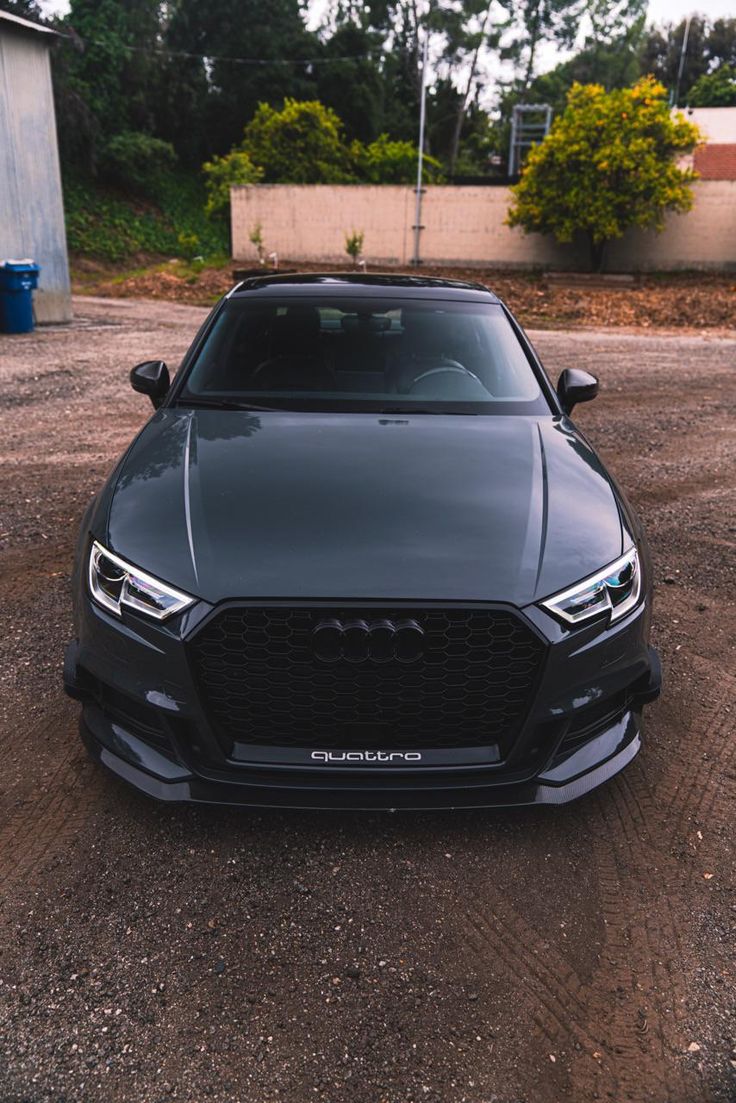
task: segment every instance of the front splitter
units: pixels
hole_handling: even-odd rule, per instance
[[[564,804],[577,799],[608,781],[632,761],[642,746],[636,713],[629,713],[555,768],[528,781],[506,783],[497,775],[490,779],[488,771],[459,771],[422,776],[421,772],[406,773],[400,782],[381,771],[334,771],[330,768],[292,775],[287,769],[275,775],[243,770],[238,780],[216,779],[192,772],[185,764],[172,760],[116,724],[89,723],[83,714],[80,724],[82,738],[92,757],[137,789],[160,801],[309,810],[416,810],[463,809]]]

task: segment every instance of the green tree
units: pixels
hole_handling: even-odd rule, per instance
[[[514,56],[524,69],[502,97],[500,104],[504,135],[504,151],[508,146],[511,112],[514,105],[520,103],[545,103],[551,106],[555,114],[564,110],[568,92],[574,83],[598,83],[609,89],[629,86],[641,76],[640,55],[646,15],[646,0],[524,0],[521,7],[523,19],[518,37],[512,43]],[[535,61],[538,43],[553,40],[563,49],[571,49],[580,29],[583,15],[587,30],[580,49],[565,61],[546,73],[537,75]]]
[[[702,76],[715,72],[722,64],[736,66],[736,18],[719,19],[711,23],[702,16],[691,16],[684,58],[683,72],[679,84],[679,103],[689,103],[689,90]],[[664,83],[673,93],[677,85],[687,21],[683,19],[676,25],[670,24],[650,29],[643,43],[641,54],[641,72],[651,73]]]
[[[577,35],[583,12],[594,0],[519,0],[509,42],[505,51],[521,70],[516,82],[516,90],[524,94],[529,87],[536,74],[539,48],[545,41],[555,42],[560,48],[567,50],[571,49]]]
[[[217,150],[210,123],[210,105],[214,90],[209,78],[206,64],[202,57],[196,55],[202,52],[203,43],[197,32],[199,13],[193,13],[190,6],[177,0],[172,0],[162,8],[160,43],[163,53],[157,55],[162,74],[157,89],[155,108],[156,134],[172,143],[182,164],[191,169],[196,168]]]
[[[33,22],[43,23],[43,13],[38,3],[34,0],[0,0],[0,11],[10,13],[29,20]]]
[[[736,18],[716,20],[709,28],[706,45],[706,50],[709,67],[711,71],[723,64],[728,64],[736,67]]]
[[[354,180],[348,148],[344,140],[342,121],[334,111],[317,101],[298,101],[287,97],[280,111],[266,103],[260,103],[251,121],[246,125],[242,142],[238,148],[249,155],[253,163],[263,171],[263,180],[268,183],[346,183]]]
[[[75,36],[78,47],[71,71],[72,84],[85,99],[96,118],[101,132],[107,139],[116,133],[127,130],[151,132],[153,128],[155,92],[158,86],[161,61],[155,54],[160,28],[160,0],[129,0],[124,5],[112,0],[71,0],[69,13],[62,26]]]
[[[69,13],[58,26],[68,37],[54,53],[54,79],[62,158],[66,163],[95,170],[104,148],[115,135],[125,132],[155,134],[155,107],[162,78],[162,60],[155,52],[159,45],[161,0],[129,0],[124,5],[112,0],[71,0]]]
[[[447,159],[450,174],[455,172],[466,118],[478,88],[478,74],[481,58],[491,50],[498,50],[502,33],[507,27],[510,20],[494,20],[493,13],[496,6],[495,0],[463,0],[459,7],[448,7],[442,12],[430,13],[429,20],[431,26],[433,16],[436,21],[435,25],[443,36],[443,61],[450,74],[450,81],[456,94],[456,103]]]
[[[689,91],[688,98],[688,105],[695,107],[731,107],[736,106],[736,67],[724,63],[715,72],[701,75]]]
[[[100,158],[100,168],[107,181],[130,191],[145,195],[155,191],[162,175],[176,164],[176,156],[172,145],[148,134],[132,131],[122,131],[111,138],[103,147]]]
[[[373,141],[381,133],[384,110],[384,85],[380,65],[380,38],[372,31],[349,21],[339,25],[325,42],[323,63],[315,67],[318,97],[323,104],[338,112],[343,121],[347,140]]]
[[[493,52],[498,52],[502,33],[508,25],[509,15],[498,15],[506,9],[512,10],[513,0],[442,0],[333,0],[327,27],[336,34],[346,27],[355,27],[373,44],[372,55],[382,87],[382,113],[373,135],[384,132],[396,140],[415,141],[417,135],[422,74],[422,56],[425,39],[429,40],[429,58],[426,142],[425,149],[432,154],[445,156],[452,167],[459,155],[460,144],[475,122],[465,126],[482,86],[482,60]],[[342,101],[332,101],[342,114]],[[549,0],[560,3],[577,2],[582,0]]]
[[[193,58],[172,57],[171,77],[173,88],[185,90],[185,106],[192,102],[197,112],[195,122],[205,139],[206,148],[200,148],[200,158],[228,151],[242,134],[244,122],[252,116],[260,102],[279,103],[285,98],[310,99],[316,96],[316,72],[303,63],[303,59],[319,58],[324,50],[316,35],[306,30],[301,0],[172,0],[166,7],[170,12],[163,37],[163,46],[168,50],[200,56]],[[167,118],[170,125],[176,125],[177,101],[168,96]],[[180,113],[178,126],[183,131],[189,123],[187,115]],[[187,66],[180,75],[177,70],[179,65]]]
[[[501,110],[504,117],[509,115],[514,102],[548,103],[556,115],[564,110],[568,93],[573,84],[601,84],[606,90],[631,86],[642,76],[640,53],[643,27],[640,18],[615,38],[589,38],[581,50],[568,59],[547,72],[536,76],[522,97],[515,88],[503,102]]]
[[[586,0],[584,9],[590,28],[585,40],[584,47],[618,44],[634,35],[639,39],[644,29],[648,4],[646,0]]]
[[[642,45],[640,62],[642,73],[650,73],[665,85],[673,95],[678,81],[678,74],[683,52],[683,45],[687,21],[683,19],[676,25],[668,24],[650,29]],[[708,24],[702,16],[693,16],[690,20],[682,74],[679,84],[679,105],[687,102],[689,89],[701,75],[707,72],[709,63],[707,54]]]
[[[559,242],[570,242],[578,232],[587,236],[592,269],[601,270],[607,241],[621,237],[630,226],[662,230],[666,211],[688,211],[694,202],[690,185],[696,176],[692,169],[678,167],[674,158],[692,149],[699,141],[699,131],[682,116],[671,117],[664,87],[652,78],[644,78],[631,88],[606,92],[601,85],[573,85],[563,114],[555,120],[547,137],[530,151],[520,182],[512,188],[513,199],[506,222],[530,232],[553,234]]]

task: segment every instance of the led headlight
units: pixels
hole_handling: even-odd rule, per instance
[[[123,605],[161,621],[191,606],[196,599],[173,588],[131,565],[107,550],[99,542],[94,542],[90,550],[88,576],[90,592],[97,602],[117,615],[121,615],[121,606]]]
[[[641,580],[639,560],[636,549],[632,549],[609,566],[566,590],[542,602],[542,606],[554,615],[570,624],[578,624],[610,611],[610,621],[614,621],[623,616],[637,605],[641,590]]]

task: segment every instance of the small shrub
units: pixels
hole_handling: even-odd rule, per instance
[[[189,260],[193,260],[200,252],[200,239],[196,233],[189,231],[181,231],[178,235],[177,241],[179,246],[179,255]]]
[[[259,262],[261,266],[265,266],[265,248],[262,230],[262,226],[259,221],[252,228],[249,234],[249,240],[254,246],[257,252]]]
[[[350,256],[353,261],[353,266],[357,267],[358,260],[361,256],[364,242],[365,235],[363,231],[359,231],[353,230],[350,234],[346,234],[345,239],[345,252]]]

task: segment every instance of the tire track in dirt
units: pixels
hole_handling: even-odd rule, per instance
[[[705,826],[717,809],[720,822],[729,822],[736,793],[736,714],[733,710],[736,702],[736,676],[721,668],[715,678],[704,659],[692,657],[691,662],[696,671],[701,672],[713,706],[704,714],[699,710],[693,717],[689,728],[686,752],[663,777],[667,809],[668,838],[672,840],[686,836],[699,826]]]
[[[643,1082],[672,1103],[686,1103],[703,1098],[696,1076],[683,1065],[684,1040],[680,1031],[685,1012],[684,956],[672,903],[678,870],[660,843],[659,832],[667,815],[650,815],[656,809],[647,792],[645,774],[619,775],[595,801],[601,821],[608,829],[608,840],[598,832],[593,839],[592,856],[598,872],[599,912],[604,924],[605,941],[601,956],[602,967],[593,979],[588,995],[590,1013],[597,1037],[615,1039],[614,1055],[618,1097],[636,1099]],[[585,1069],[575,1068],[573,1078],[577,1094],[582,1098],[589,1085]],[[638,793],[644,786],[644,800]]]
[[[620,775],[592,804],[590,819],[591,858],[597,871],[598,909],[606,936],[592,980],[584,982],[564,954],[522,917],[509,901],[489,886],[458,898],[456,914],[462,934],[459,943],[477,971],[490,977],[502,971],[525,1001],[533,1001],[530,1018],[540,1046],[563,1053],[570,1067],[571,1097],[580,1101],[602,1097],[637,1100],[643,1084],[669,1103],[691,1103],[704,1098],[698,1075],[684,1064],[685,1041],[682,1032],[685,1015],[686,982],[683,973],[684,954],[671,901],[679,876],[661,833],[667,821],[667,808],[659,809],[643,768]]]
[[[49,858],[65,848],[76,836],[100,798],[94,780],[94,766],[79,743],[64,746],[57,765],[51,774],[38,782],[26,794],[17,794],[18,786],[14,786],[3,795],[6,807],[15,793],[15,811],[9,811],[5,822],[0,829],[0,893],[21,879],[31,877]],[[35,728],[31,728],[21,740],[19,750],[32,748],[35,736],[40,740],[54,722],[46,720]]]
[[[501,963],[514,982],[532,995],[536,1004],[532,1016],[539,1034],[550,1046],[557,1047],[570,1041],[575,1042],[590,1056],[597,1048],[597,1043],[586,1028],[587,1013],[584,987],[572,965],[537,933],[510,904],[499,896],[473,893],[470,897],[466,896],[458,912],[467,949],[472,951],[473,963],[477,965],[479,959],[492,971]],[[615,1082],[606,1085],[615,1089]]]

